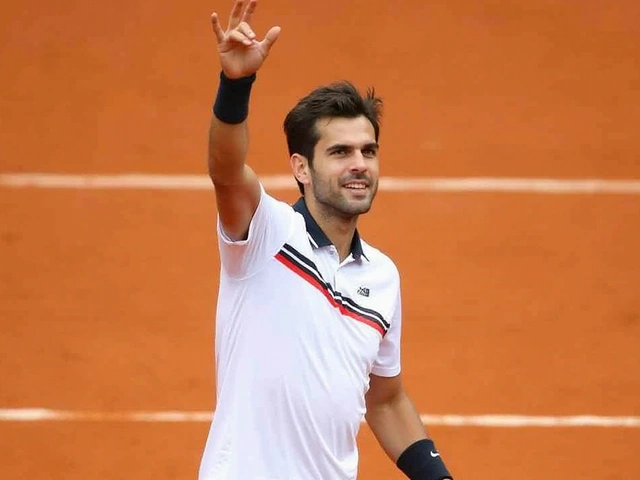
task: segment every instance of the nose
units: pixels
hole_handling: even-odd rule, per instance
[[[355,150],[350,167],[351,172],[365,172],[368,168],[366,160],[364,156],[360,150]]]

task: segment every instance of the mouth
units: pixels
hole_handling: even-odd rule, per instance
[[[351,181],[343,185],[343,188],[354,191],[363,191],[369,188],[367,182],[363,181]]]

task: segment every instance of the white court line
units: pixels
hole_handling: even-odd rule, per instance
[[[431,191],[454,192],[499,192],[561,194],[613,194],[640,195],[640,180],[570,179],[536,178],[507,178],[485,177],[446,178],[440,177],[381,177],[380,182],[380,191]],[[212,190],[211,182],[206,175],[121,174],[106,175],[98,174],[9,173],[0,174],[0,187],[9,188],[99,189],[148,189],[171,190]],[[291,175],[274,175],[260,177],[266,189],[277,190],[296,190],[297,186]]]
[[[447,414],[443,415],[423,414],[421,418],[424,424],[431,426],[515,428],[528,427],[576,427],[587,428],[591,427],[612,428],[640,428],[640,417],[628,416],[603,416],[589,415],[567,416],[496,415],[461,415]],[[21,408],[17,409],[0,409],[0,422],[48,422],[52,421],[73,422],[84,422],[175,423],[211,422],[212,413],[205,411],[130,411],[112,412],[57,410],[42,408]]]

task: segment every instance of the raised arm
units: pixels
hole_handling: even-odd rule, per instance
[[[263,64],[280,32],[280,27],[272,27],[266,34],[263,40],[258,40],[250,25],[251,20],[257,5],[257,0],[235,0],[226,31],[222,29],[218,14],[214,12],[211,17],[213,30],[217,40],[217,47],[221,67],[219,84],[212,115],[209,134],[208,171],[214,186],[218,210],[222,227],[226,235],[233,240],[240,240],[246,237],[249,225],[260,198],[260,188],[257,176],[246,163],[249,143],[247,121],[250,92],[257,72]]]

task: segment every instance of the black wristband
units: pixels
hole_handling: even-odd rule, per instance
[[[453,478],[447,469],[440,455],[436,449],[433,441],[429,439],[423,439],[417,441],[412,444],[401,454],[396,463],[397,467],[411,480],[441,480]]]
[[[255,73],[250,76],[234,79],[230,79],[222,72],[220,72],[220,81],[213,109],[213,113],[220,121],[230,124],[238,124],[243,122],[248,116],[249,102],[252,85],[256,78]]]

